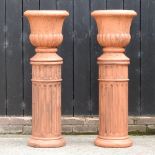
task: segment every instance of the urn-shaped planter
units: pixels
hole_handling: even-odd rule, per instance
[[[30,41],[35,48],[36,54],[30,59],[32,66],[32,135],[29,140],[28,143],[29,146],[38,147],[59,147],[64,146],[65,142],[61,134],[61,80],[62,82],[61,73],[61,67],[63,60],[57,53],[57,47],[63,42],[62,28],[65,17],[70,14],[66,11],[60,11],[62,10],[54,11],[56,10],[51,11],[29,10],[23,13],[28,19],[30,26],[31,33],[29,37]]]
[[[128,70],[129,58],[124,54],[125,50],[124,48],[129,44],[131,38],[130,33],[130,28],[133,17],[136,16],[136,12],[132,10],[100,10],[92,12],[92,16],[95,18],[97,25],[98,29],[98,33],[97,38],[98,42],[103,48],[103,54],[98,58],[99,72],[99,130],[99,134],[95,142],[96,146],[107,147],[128,147],[132,145],[132,141],[128,138]]]

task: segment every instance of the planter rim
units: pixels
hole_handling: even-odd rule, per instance
[[[28,10],[24,12],[24,15],[27,16],[69,16],[69,13],[65,10]]]
[[[127,16],[135,16],[138,14],[133,10],[96,10],[92,12],[91,15],[94,16],[116,16],[114,15],[118,16],[116,15]]]

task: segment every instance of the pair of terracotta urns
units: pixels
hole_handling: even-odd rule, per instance
[[[130,28],[133,17],[136,16],[136,12],[132,10],[98,10],[91,13],[97,22],[98,32],[97,38],[98,42],[103,48],[104,53],[97,60],[99,67],[99,78],[98,76],[99,84],[99,135],[94,143],[98,146],[105,147],[128,147],[132,145],[132,141],[128,138],[128,70],[129,58],[124,54],[125,50],[124,48],[129,44],[131,36],[130,35]],[[28,146],[39,147],[60,147],[65,145],[65,142],[61,134],[61,80],[62,82],[61,73],[61,67],[63,60],[60,56],[56,54],[58,46],[62,43],[63,39],[62,31],[62,27],[65,17],[69,15],[68,11],[60,10],[53,10],[49,11],[37,10],[28,10],[23,14],[28,18],[30,25],[31,33],[29,37],[30,41],[35,47],[36,54],[30,59],[32,66],[32,135],[28,142]]]

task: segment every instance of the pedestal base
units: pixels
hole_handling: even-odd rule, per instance
[[[129,137],[123,138],[109,139],[111,138],[106,139],[98,136],[95,141],[95,145],[99,146],[99,147],[114,148],[123,148],[132,146],[133,142],[132,141]]]
[[[61,147],[65,145],[65,141],[63,137],[53,138],[39,138],[31,136],[29,140],[28,141],[28,146],[40,148],[54,148]]]

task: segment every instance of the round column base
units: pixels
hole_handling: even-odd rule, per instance
[[[65,145],[65,141],[63,137],[53,138],[40,138],[31,136],[29,140],[28,141],[28,146],[39,148],[54,148],[61,147]]]
[[[133,142],[132,141],[129,137],[123,138],[115,138],[117,139],[113,138],[109,139],[111,138],[104,138],[103,136],[103,138],[99,136],[98,136],[95,141],[95,145],[100,147],[111,148],[123,148],[132,146]]]

